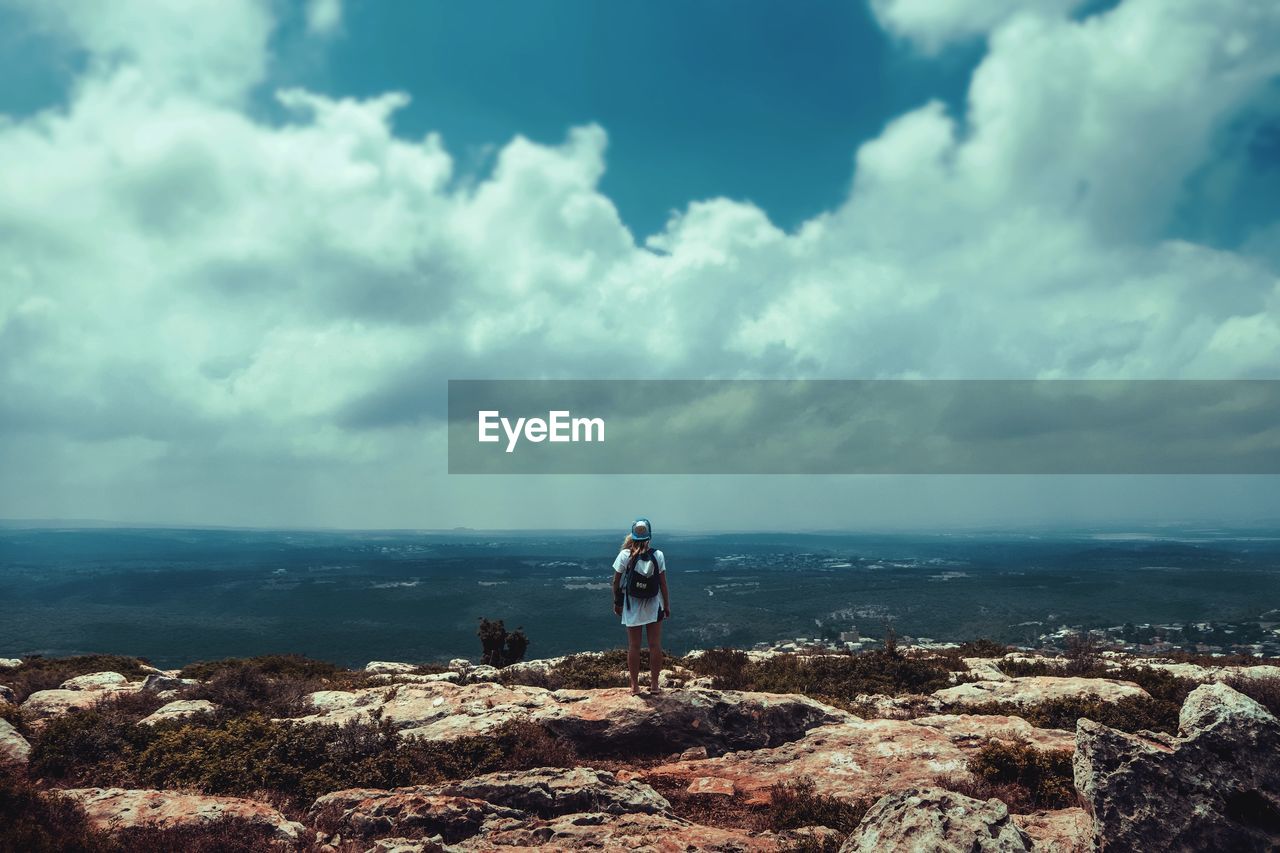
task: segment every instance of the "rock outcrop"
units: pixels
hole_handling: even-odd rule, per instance
[[[1082,718],[1078,724],[1074,769],[1075,783],[1094,817],[1094,840],[1101,851],[1144,849],[1270,851],[1280,845],[1280,721],[1255,701],[1225,685],[1216,683],[1198,686],[1186,699],[1181,712],[1178,737],[1129,735]]]
[[[65,681],[59,687],[63,690],[100,690],[117,688],[128,683],[128,679],[120,673],[105,671],[76,676]]]
[[[31,749],[30,743],[6,720],[0,717],[0,761],[9,761],[21,763],[27,762]]]
[[[1040,676],[1027,676],[994,681],[981,681],[963,684],[936,691],[932,696],[946,704],[960,706],[984,704],[994,702],[1020,706],[1058,699],[1083,698],[1112,702],[1127,698],[1151,698],[1147,692],[1132,682],[1118,680],[1076,677]]]
[[[408,831],[439,835],[451,843],[471,837],[492,821],[503,818],[525,823],[534,818],[548,819],[585,812],[608,815],[658,815],[674,819],[670,804],[649,786],[635,781],[619,781],[612,773],[583,767],[567,769],[548,768],[493,773],[445,784],[399,788],[393,790],[355,789],[330,793],[317,799],[308,813],[314,821],[345,836],[404,835]]]
[[[586,754],[617,752],[663,754],[701,745],[716,755],[729,750],[770,747],[796,739],[815,726],[851,718],[844,712],[803,696],[695,689],[683,690],[657,695],[633,695],[625,688],[594,690],[546,690],[542,688],[485,683],[461,685],[437,682],[428,684],[401,684],[351,691],[322,691],[309,697],[315,713],[292,720],[299,723],[340,723],[350,719],[370,720],[376,711],[396,726],[403,736],[445,741],[484,733],[509,720],[526,718],[542,724]]]
[[[168,703],[139,721],[139,725],[153,725],[164,720],[183,719],[201,713],[211,713],[217,709],[216,705],[209,700],[199,699],[197,700],[178,700]]]
[[[872,806],[857,829],[841,849],[841,853],[881,853],[885,851],[918,851],[930,853],[1024,853],[1033,849],[1031,840],[1013,821],[1005,804],[997,799],[982,801],[958,793],[937,788],[912,788],[884,796]]]
[[[37,728],[49,719],[72,711],[90,708],[104,700],[123,693],[133,693],[141,689],[141,682],[112,683],[114,684],[99,688],[53,689],[37,691],[29,695],[20,706],[26,715],[32,726]]]
[[[0,702],[13,703],[16,698],[15,692],[9,687],[5,685],[0,685]]]
[[[23,662],[21,659],[11,658],[0,658],[0,669],[13,669],[21,666]]]
[[[109,788],[64,789],[56,793],[76,801],[83,807],[91,823],[100,829],[111,831],[137,826],[151,826],[166,828],[204,824],[230,818],[240,818],[256,824],[270,827],[278,840],[290,842],[299,841],[305,829],[302,824],[288,820],[275,808],[257,801],[234,797],[207,796],[167,791]]]
[[[1090,853],[1094,850],[1092,833],[1093,825],[1088,813],[1081,808],[1068,808],[1055,810],[1044,810],[1026,814],[1013,814],[1012,819],[1032,841],[1034,850],[1049,853]]]
[[[1040,749],[1071,751],[1074,746],[1074,736],[1065,731],[1035,728],[1021,718],[995,715],[936,715],[913,720],[857,719],[813,728],[801,739],[770,749],[737,751],[717,758],[680,760],[646,770],[646,777],[666,778],[692,785],[696,779],[720,779],[753,803],[767,802],[771,785],[801,778],[812,779],[817,793],[852,801],[881,796],[896,789],[933,785],[939,775],[969,776],[966,767],[968,753],[993,742],[1027,743]]]
[[[780,845],[771,833],[754,834],[743,831],[701,825],[677,818],[651,814],[610,815],[603,813],[579,813],[548,819],[493,821],[483,833],[452,846],[451,850],[465,851],[526,850],[588,850],[609,853],[630,853],[636,851],[704,851],[708,853],[775,853]]]

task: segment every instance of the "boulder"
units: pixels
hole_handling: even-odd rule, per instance
[[[374,661],[368,663],[363,670],[368,673],[391,674],[404,674],[415,673],[419,666],[414,664],[399,662]]]
[[[1000,681],[982,681],[963,684],[935,691],[933,697],[948,705],[968,706],[995,702],[1016,705],[1029,705],[1055,699],[1087,698],[1110,702],[1132,697],[1150,698],[1146,691],[1132,682],[1108,679],[1047,676],[1031,676],[1004,679]]]
[[[27,740],[6,720],[0,717],[0,760],[27,763],[31,748]]]
[[[421,674],[411,673],[378,673],[371,676],[368,680],[372,683],[429,683],[441,681],[447,681],[459,684],[465,676],[455,671],[449,671],[440,673]]]
[[[141,682],[135,682],[104,689],[86,690],[54,689],[37,691],[28,696],[20,706],[33,727],[39,727],[48,719],[75,710],[87,709],[104,700],[123,693],[137,692],[141,687]]]
[[[142,725],[153,725],[164,720],[183,719],[201,713],[211,713],[217,710],[217,706],[209,700],[200,699],[196,700],[181,700],[170,702],[138,722]]]
[[[142,690],[158,692],[174,691],[200,684],[199,680],[179,678],[161,673],[154,673],[146,677],[142,684]]]
[[[100,690],[119,687],[128,683],[127,679],[124,675],[114,672],[98,672],[77,676],[65,681],[60,685],[60,689],[67,690]]]
[[[443,837],[437,835],[429,838],[411,838],[399,837],[378,839],[363,853],[447,853],[457,849],[445,844]],[[337,850],[331,847],[328,849]]]
[[[0,658],[0,669],[11,669],[19,667],[23,663],[21,659],[11,658]]]
[[[1094,817],[1094,841],[1101,850],[1156,849],[1270,851],[1280,842],[1280,721],[1254,700],[1219,682],[1198,686],[1185,700],[1180,716],[1178,736],[1129,735],[1085,719],[1078,721],[1074,768],[1075,784]]]
[[[717,755],[727,750],[773,746],[795,739],[814,726],[851,718],[847,713],[802,696],[686,688],[657,695],[632,695],[627,688],[551,691],[535,687],[486,683],[455,685],[444,681],[426,684],[401,684],[350,691],[322,691],[309,696],[314,713],[292,719],[301,723],[341,723],[350,719],[371,720],[376,712],[407,736],[444,741],[484,733],[509,720],[525,718],[541,723],[585,753],[628,752],[667,753],[701,745]]]
[[[984,681],[1000,681],[1009,680],[1010,676],[1004,673],[1000,667],[1003,659],[977,658],[962,658],[968,668],[969,674],[975,676]]]
[[[78,803],[85,811],[91,823],[100,829],[110,831],[145,825],[166,828],[207,824],[230,818],[239,818],[272,828],[277,839],[288,842],[298,842],[305,828],[299,823],[287,820],[279,811],[267,804],[244,798],[210,796],[159,790],[132,790],[116,788],[89,788],[63,790],[55,792]]]
[[[14,703],[16,695],[12,689],[5,685],[0,685],[0,702]]]
[[[981,801],[958,793],[937,788],[912,788],[885,795],[872,806],[856,830],[840,849],[842,853],[878,853],[889,850],[928,853],[1021,853],[1032,850],[1031,840],[1013,821],[1005,804],[997,799]]]
[[[450,843],[475,836],[487,824],[500,818],[515,822],[507,826],[583,812],[611,815],[641,814],[674,817],[669,803],[649,786],[635,781],[621,782],[612,773],[582,767],[566,769],[550,768],[492,773],[450,783],[399,788],[393,790],[357,789],[336,792],[319,797],[308,812],[312,820],[345,836],[403,835],[407,832],[437,834]]]

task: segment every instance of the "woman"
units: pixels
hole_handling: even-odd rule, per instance
[[[613,565],[614,571],[612,586],[614,598],[614,611],[628,631],[628,660],[632,695],[639,693],[639,668],[641,636],[647,625],[650,664],[650,693],[660,694],[659,676],[662,663],[661,636],[661,621],[670,616],[669,595],[665,571],[665,557],[661,551],[651,548],[652,527],[648,519],[640,518],[634,522]],[[641,586],[650,585],[655,574],[661,593],[643,597],[630,593],[632,573],[638,573],[637,579]]]

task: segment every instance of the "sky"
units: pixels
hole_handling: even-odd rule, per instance
[[[447,379],[879,378],[1280,379],[1280,26],[1280,7],[1268,0],[993,0],[829,2],[470,3],[247,0],[0,0],[0,442],[0,518],[93,518],[124,523],[373,528],[611,528],[644,514],[668,529],[808,529],[1114,522],[1245,522],[1278,517],[1276,477],[718,477],[632,476],[450,477],[440,405]]]

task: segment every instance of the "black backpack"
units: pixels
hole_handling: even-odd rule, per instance
[[[660,569],[654,550],[650,549],[640,553],[632,554],[629,559],[623,579],[623,587],[627,596],[639,599],[650,599],[657,595],[660,591],[659,575]],[[634,570],[638,561],[653,562],[652,573],[647,576]]]

